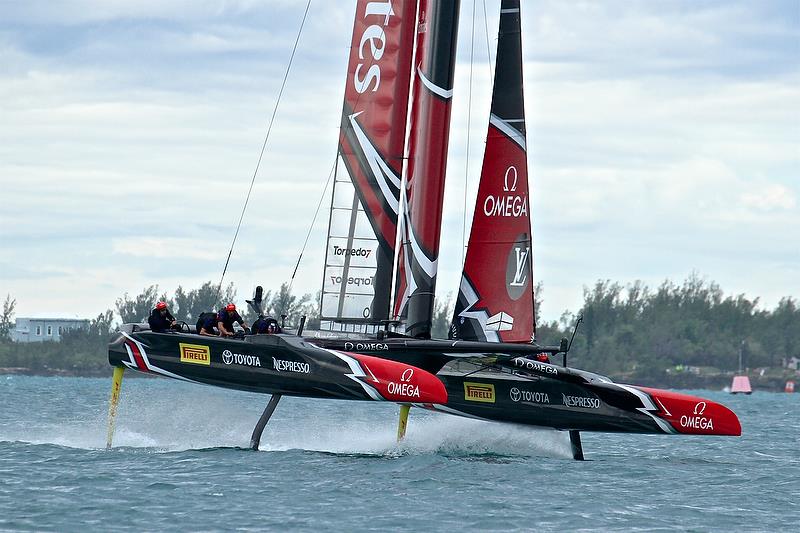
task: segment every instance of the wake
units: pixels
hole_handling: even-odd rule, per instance
[[[396,457],[406,455],[483,456],[539,456],[571,458],[567,433],[460,418],[413,408],[406,437],[401,443],[396,443],[396,427],[399,405],[385,403],[283,398],[262,437],[261,452],[283,452],[299,450],[334,454]],[[153,391],[123,388],[114,441],[114,450],[143,449],[158,453],[221,448],[247,449],[253,427],[268,396],[194,387]],[[107,405],[102,404],[66,420],[20,421],[0,429],[0,441],[58,445],[71,448],[91,450],[105,449],[107,422]]]

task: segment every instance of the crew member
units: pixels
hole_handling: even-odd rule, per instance
[[[151,312],[148,318],[148,321],[151,331],[158,332],[164,332],[173,328],[176,324],[175,318],[171,315],[165,302],[159,301]]]
[[[246,333],[249,333],[249,327],[236,310],[235,304],[230,303],[220,310],[217,316],[217,326],[220,336],[230,336],[234,335],[233,323],[236,322],[244,329]]]
[[[268,316],[266,317],[262,315],[253,323],[252,330],[253,334],[269,334],[280,333],[281,329],[277,321],[273,318]]]
[[[216,327],[217,323],[217,313],[211,312],[207,312],[201,314],[196,325],[196,330],[198,334],[208,336],[218,336],[219,333]]]

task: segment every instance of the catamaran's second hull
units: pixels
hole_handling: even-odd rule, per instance
[[[437,410],[474,418],[568,430],[633,433],[674,434],[740,435],[741,430],[737,416],[723,405],[704,399],[674,392],[610,383],[581,385],[561,382],[551,378],[532,380],[513,375],[500,375],[480,372],[473,374],[441,373],[437,375],[445,384],[448,395],[448,405],[433,407]]]
[[[182,380],[246,391],[304,397],[395,402],[473,418],[567,430],[637,433],[677,433],[719,435],[739,435],[741,430],[737,416],[723,405],[700,398],[666,391],[619,384],[592,373],[534,361],[525,357],[532,347],[491,343],[464,343],[441,341],[390,340],[379,342],[324,341],[285,335],[250,336],[240,340],[187,334],[127,330],[118,334],[109,345],[110,364]],[[490,360],[485,367],[475,366],[475,361]]]

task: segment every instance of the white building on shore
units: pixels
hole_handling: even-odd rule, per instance
[[[59,342],[64,333],[71,330],[88,328],[89,323],[89,319],[69,318],[47,318],[25,317],[17,317],[15,328],[10,331],[11,340],[15,342],[22,342],[26,343],[33,342],[54,341]]]

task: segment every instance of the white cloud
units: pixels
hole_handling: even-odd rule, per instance
[[[214,260],[220,257],[224,250],[198,239],[139,236],[135,238],[121,239],[112,239],[112,253],[157,259],[168,258],[177,258],[186,260],[195,259]]]
[[[760,211],[789,210],[797,207],[797,199],[795,194],[786,187],[778,184],[769,184],[761,187],[756,191],[745,193],[740,196],[743,205]]]

